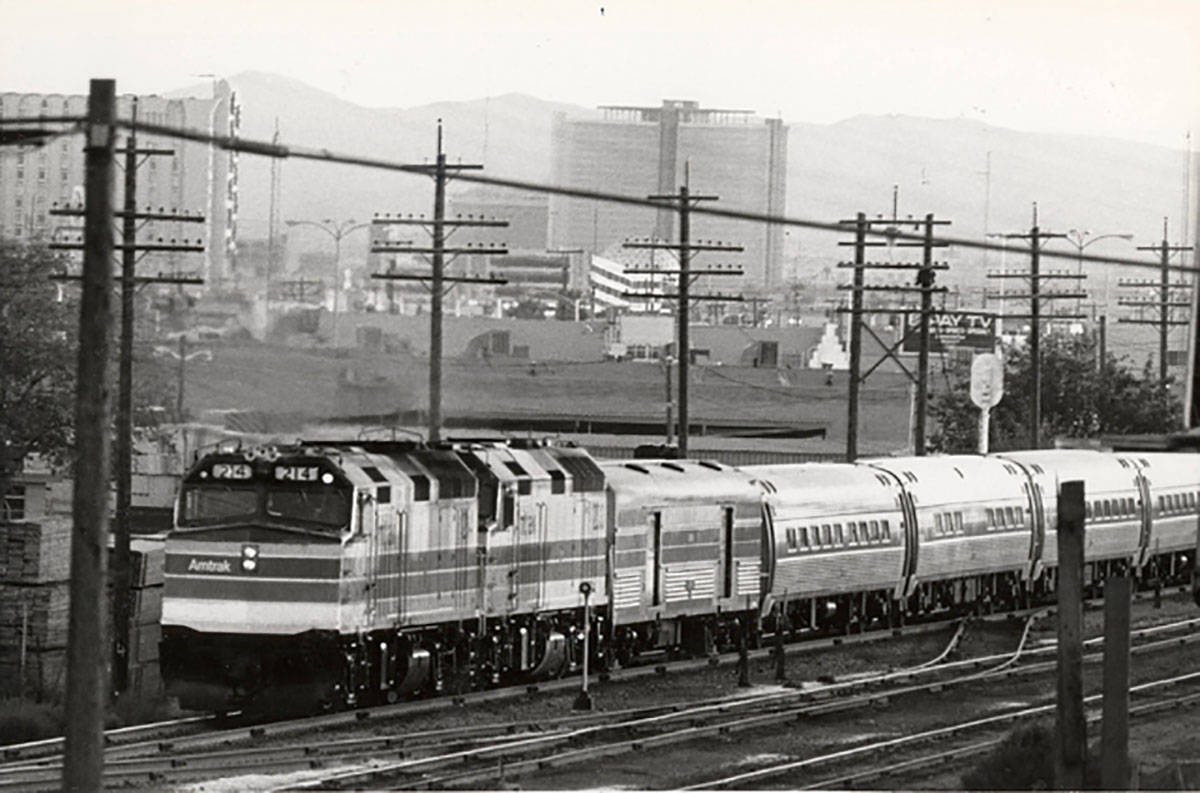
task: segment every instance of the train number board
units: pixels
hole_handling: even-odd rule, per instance
[[[964,348],[990,352],[995,348],[996,316],[990,313],[963,311],[948,311],[932,310],[929,317],[930,340],[929,351],[936,353],[956,348]],[[920,352],[920,311],[910,311],[904,313],[904,339],[901,351],[908,353]]]
[[[316,466],[296,465],[275,465],[273,469],[273,478],[277,481],[300,482],[320,482],[320,468]]]

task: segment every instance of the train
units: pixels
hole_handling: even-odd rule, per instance
[[[580,665],[585,645],[594,668],[609,669],[664,655],[719,652],[782,630],[791,636],[854,632],[943,615],[1018,608],[1054,599],[1058,483],[1082,479],[1085,487],[1085,586],[1097,592],[1108,576],[1132,574],[1146,585],[1184,584],[1194,577],[1200,492],[1200,454],[1119,452],[1064,449],[738,467],[697,459],[598,461],[581,448],[547,441],[475,440],[440,443],[358,440],[253,447],[228,442],[199,455],[182,480],[166,545],[160,662],[166,693],[190,711],[302,711],[370,705],[414,697],[552,679]]]

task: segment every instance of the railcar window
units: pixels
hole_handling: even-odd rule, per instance
[[[942,516],[940,513],[935,513],[934,518],[934,530],[937,535],[943,533]]]
[[[822,544],[828,546],[832,544],[832,534],[831,525],[827,524],[822,524],[821,535]]]
[[[1089,521],[1093,519],[1093,511],[1092,502],[1085,502],[1085,519]]]
[[[953,516],[954,518],[954,526],[956,533],[964,533],[963,516],[963,512],[955,512]]]
[[[181,525],[193,525],[216,522],[237,517],[247,517],[255,515],[258,510],[258,491],[253,488],[208,485],[201,487],[184,487]]]
[[[1007,524],[1014,527],[1019,525],[1016,517],[1015,510],[1011,507],[1005,507],[1005,515],[1007,520]]]
[[[1007,527],[1007,522],[1005,513],[1003,508],[997,508],[996,512],[997,522],[997,527],[1002,529]]]
[[[985,512],[986,516],[986,525],[989,530],[993,528],[995,524],[995,519],[994,512],[992,508],[986,508]]]
[[[1131,516],[1135,514],[1135,506],[1133,498],[1125,498],[1125,514],[1129,515]]]
[[[1103,513],[1105,517],[1110,517],[1113,515],[1112,502],[1108,499],[1102,500]]]
[[[850,542],[857,545],[859,542],[859,522],[852,522],[849,524],[850,536]]]
[[[807,527],[799,527],[800,539],[800,544],[807,548],[810,544],[809,536]]]
[[[845,545],[845,539],[843,531],[843,527],[840,523],[834,525],[834,533],[837,545]]]
[[[875,540],[879,540],[880,536],[880,526],[878,520],[870,520],[870,533],[868,539]]]
[[[320,524],[331,527],[343,527],[349,522],[349,497],[344,491],[325,488],[315,489],[288,488],[269,490],[267,494],[267,512],[269,516]]]
[[[881,529],[882,535],[885,540],[890,540],[891,536],[890,531],[889,521],[885,519],[881,521]]]
[[[786,539],[787,545],[790,550],[795,550],[797,546],[796,539],[796,530],[790,528],[786,530]]]

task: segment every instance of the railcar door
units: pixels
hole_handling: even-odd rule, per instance
[[[764,497],[762,506],[761,561],[760,578],[761,582],[760,601],[766,609],[766,601],[774,586],[774,579],[776,559],[776,552],[774,522],[774,514],[772,505]]]
[[[1044,506],[1042,502],[1040,489],[1032,479],[1028,472],[1022,468],[1025,478],[1022,487],[1027,499],[1031,529],[1029,560],[1031,564],[1022,575],[1032,581],[1040,575],[1045,543],[1045,523]]]
[[[903,513],[903,541],[905,546],[904,565],[904,585],[903,596],[906,597],[912,594],[917,584],[917,575],[920,538],[918,521],[916,509],[911,495],[905,488],[900,491],[901,508]]]
[[[380,574],[380,533],[378,529],[377,512],[378,508],[377,499],[367,493],[361,493],[358,499],[359,514],[358,531],[362,542],[366,544],[365,596],[366,618],[368,625],[373,625],[378,613],[379,582]]]
[[[1152,521],[1152,509],[1149,480],[1140,468],[1136,475],[1136,484],[1138,489],[1140,506],[1139,513],[1139,553],[1136,566],[1139,570],[1147,561],[1150,549]]]
[[[409,533],[408,518],[408,511],[401,510],[396,513],[396,534],[393,575],[394,585],[393,590],[395,601],[393,620],[398,624],[404,619],[407,587]]]

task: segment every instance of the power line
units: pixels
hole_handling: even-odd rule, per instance
[[[150,134],[214,145],[225,150],[283,159],[292,158],[364,167],[398,172],[427,174],[431,165],[416,165],[378,158],[338,153],[322,148],[291,146],[239,137],[223,136],[186,128],[138,123],[138,128]],[[635,196],[471,173],[463,173],[456,176],[459,180],[513,189],[659,209],[662,203]],[[733,209],[710,207],[695,207],[692,212],[711,216],[841,233],[846,230],[836,223]],[[1042,253],[1042,257],[1142,267],[1159,267],[1158,263],[1120,257],[1047,250]],[[1027,249],[967,238],[939,237],[934,242],[971,249],[1028,254]],[[868,236],[923,243],[924,235],[893,231],[877,231],[868,229]],[[84,117],[45,117],[45,123],[83,123]],[[0,125],[37,122],[38,117],[0,119]],[[1172,265],[1172,271],[1200,272],[1200,266]],[[119,128],[130,128],[132,122],[118,118],[113,124]]]

